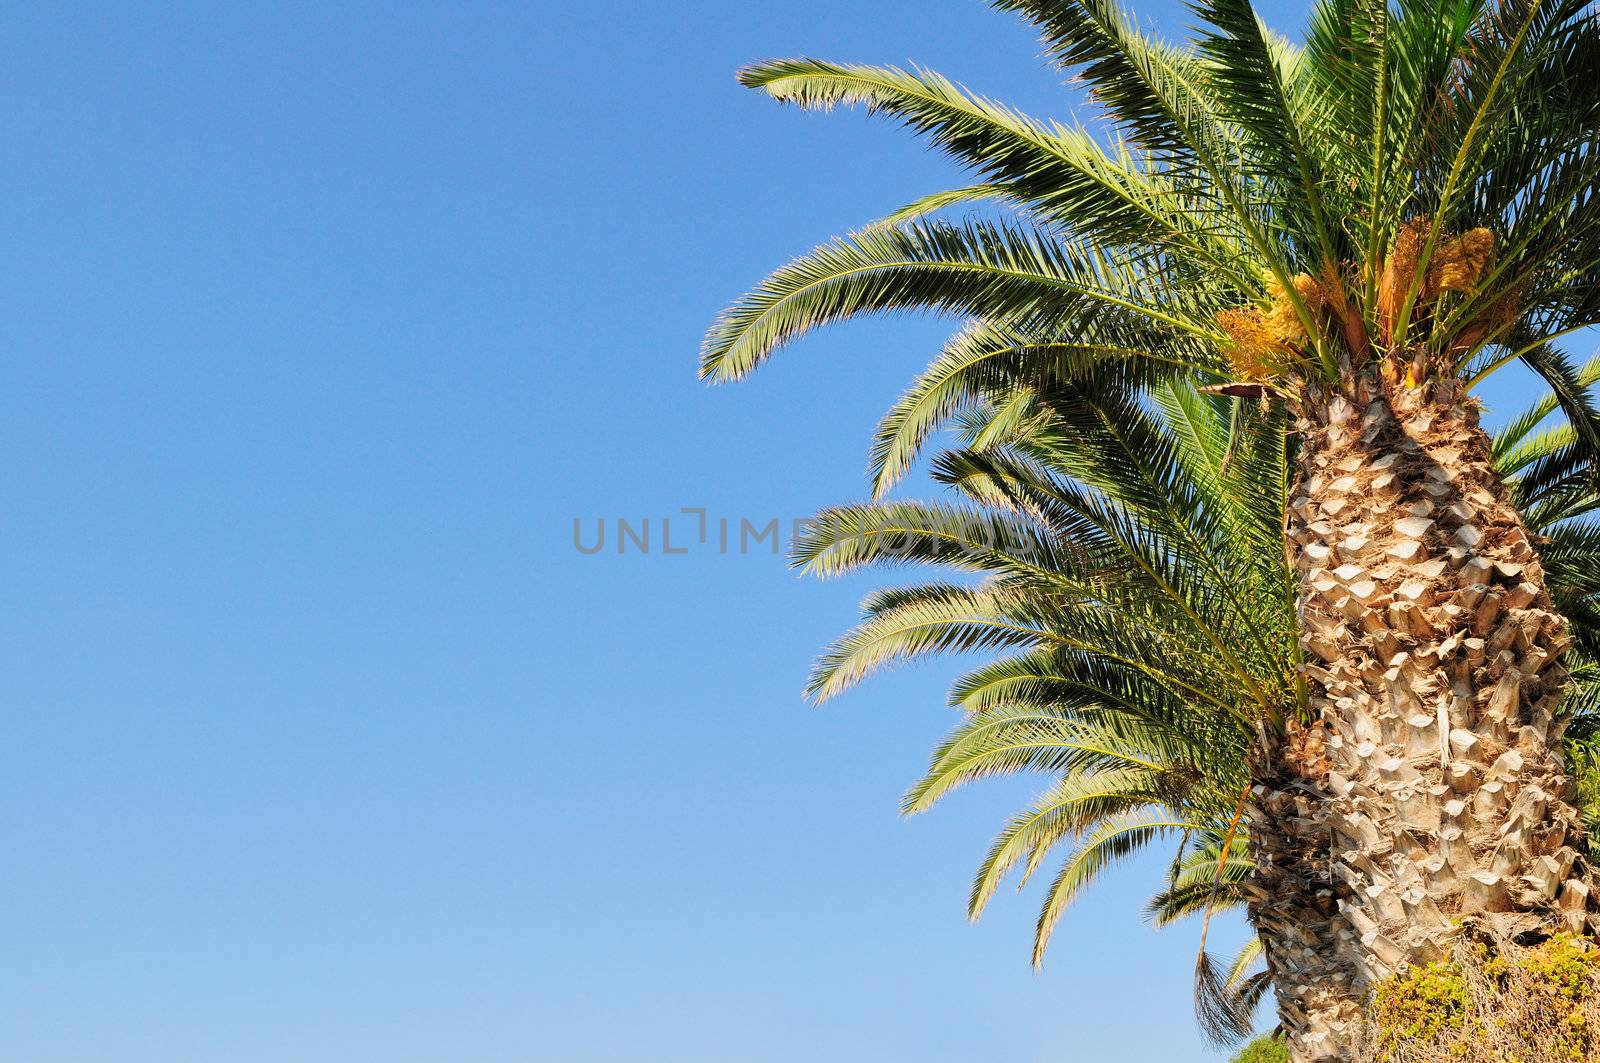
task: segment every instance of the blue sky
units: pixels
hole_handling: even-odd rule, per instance
[[[820,711],[799,698],[809,657],[851,619],[867,583],[801,581],[770,553],[578,554],[571,522],[659,519],[689,506],[762,524],[863,495],[868,428],[949,325],[926,321],[866,324],[810,338],[748,384],[708,390],[693,378],[698,335],[717,308],[789,255],[958,178],[905,134],[857,114],[801,115],[736,87],[734,69],[772,54],[927,64],[1039,114],[1068,118],[1077,98],[1041,65],[1029,31],[973,0],[751,4],[63,4],[12,6],[4,32],[0,356],[0,674],[7,720],[0,752],[0,1047],[28,1063],[540,1061],[690,1063],[1207,1060],[1187,1013],[1194,929],[1149,932],[1137,917],[1154,865],[1113,877],[1068,917],[1042,975],[1026,965],[1033,897],[1001,896],[976,928],[962,919],[968,876],[994,828],[1029,787],[978,789],[915,821],[897,817],[897,797],[951,721],[939,665],[890,675]],[[1174,4],[1141,8],[1163,30],[1182,25]],[[1296,31],[1299,5],[1271,14]]]

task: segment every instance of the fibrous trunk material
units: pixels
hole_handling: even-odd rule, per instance
[[[1493,468],[1475,404],[1454,379],[1396,382],[1370,367],[1339,392],[1313,393],[1301,404],[1299,472],[1285,531],[1297,576],[1309,723],[1277,738],[1276,767],[1259,770],[1252,818],[1260,868],[1252,906],[1279,986],[1280,1015],[1298,1063],[1350,1058],[1360,1023],[1358,1001],[1396,971],[1448,958],[1467,932],[1489,942],[1531,942],[1560,930],[1591,932],[1600,886],[1586,861],[1560,745],[1567,625],[1552,607],[1534,545]],[[1292,928],[1307,912],[1288,907],[1294,886],[1309,892],[1296,902],[1319,916],[1296,940]]]
[[[1328,769],[1322,733],[1291,720],[1284,736],[1264,729],[1250,759],[1252,785],[1250,848],[1253,871],[1244,886],[1251,921],[1259,936],[1274,988],[1281,1027],[1290,1034],[1301,1060],[1335,1059],[1359,1037],[1363,991],[1342,936],[1347,927],[1340,908],[1343,891],[1333,875],[1328,820]]]

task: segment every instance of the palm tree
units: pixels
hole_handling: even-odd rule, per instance
[[[1249,778],[1245,766],[1260,717],[1251,690],[1268,690],[1287,716],[1295,703],[1294,586],[1275,536],[1283,518],[1260,504],[1262,486],[1290,482],[1293,457],[1281,418],[1238,410],[1179,381],[1155,386],[1148,409],[1130,405],[1124,390],[1091,377],[1038,388],[1051,414],[997,436],[996,402],[962,425],[967,447],[942,456],[933,471],[963,498],[960,506],[885,501],[824,511],[795,545],[796,564],[825,577],[872,566],[928,565],[977,575],[978,584],[941,582],[885,590],[867,598],[862,625],[838,640],[819,661],[808,691],[818,699],[831,698],[886,664],[935,653],[998,648],[1008,652],[957,681],[950,700],[966,714],[905,800],[905,811],[918,814],[960,785],[996,774],[1047,772],[1053,782],[1034,805],[1010,819],[977,871],[968,911],[976,919],[1008,872],[1018,868],[1026,882],[1063,843],[1073,842],[1046,892],[1032,950],[1037,965],[1066,906],[1111,863],[1164,839],[1179,838],[1172,878],[1146,909],[1155,924],[1244,906],[1251,896],[1246,840],[1272,828],[1243,815]],[[1574,505],[1552,506],[1559,484],[1537,474],[1569,442],[1570,428],[1534,434],[1553,409],[1547,400],[1516,420],[1494,440],[1503,476],[1531,515],[1559,517],[1543,544],[1563,606],[1589,621],[1600,598],[1600,546],[1595,525],[1573,520]],[[1260,952],[1258,938],[1220,972],[1201,948],[1196,1003],[1207,1032],[1220,1040],[1243,1034],[1270,977],[1250,967]],[[1589,724],[1600,705],[1583,705],[1572,755],[1580,766],[1600,758]],[[1587,648],[1600,633],[1592,621],[1575,627]],[[1582,378],[1600,377],[1598,358]]]
[[[1145,37],[1110,0],[1000,0],[1037,24],[1057,61],[1087,84],[1104,113],[1104,134],[1037,122],[928,73],[785,59],[744,70],[742,81],[802,107],[857,103],[902,120],[974,170],[980,183],[925,199],[781,269],[727,312],[708,335],[701,369],[711,379],[735,379],[808,328],[869,312],[934,309],[973,319],[888,417],[874,453],[880,490],[892,483],[933,430],[1003,376],[1021,384],[995,412],[998,425],[1025,421],[1041,402],[1032,378],[1111,372],[1130,394],[1189,371],[1229,396],[1258,397],[1293,421],[1296,468],[1278,541],[1296,575],[1296,696],[1285,705],[1240,661],[1202,637],[1191,651],[1224,665],[1249,695],[1230,710],[1262,726],[1251,754],[1252,906],[1297,1059],[1337,1059],[1351,1051],[1364,990],[1407,966],[1448,956],[1468,932],[1503,950],[1561,927],[1589,931],[1599,899],[1560,756],[1569,626],[1553,605],[1549,576],[1480,426],[1474,389],[1517,360],[1548,380],[1573,438],[1539,465],[1555,509],[1593,493],[1594,482],[1575,473],[1600,451],[1600,411],[1556,341],[1600,321],[1600,132],[1600,30],[1585,0],[1323,0],[1299,49],[1267,32],[1246,0],[1199,0],[1206,26],[1189,49]],[[980,200],[1002,211],[957,225],[929,219],[931,212]]]

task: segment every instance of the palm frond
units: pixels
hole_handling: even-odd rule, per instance
[[[1046,897],[1036,924],[1033,960],[1035,967],[1041,966],[1050,940],[1064,912],[1081,891],[1112,865],[1155,841],[1173,833],[1194,829],[1197,825],[1140,811],[1131,815],[1109,817],[1101,822],[1067,858],[1046,892]]]
[[[890,229],[867,231],[830,243],[780,269],[725,312],[709,332],[702,349],[701,376],[720,382],[745,376],[776,349],[813,328],[860,315],[890,311],[928,311],[980,315],[1015,313],[1019,307],[1035,312],[1091,314],[1109,307],[1188,333],[1210,337],[1215,331],[1204,313],[1178,299],[1160,307],[1150,297],[1151,284],[1134,263],[1091,246],[1050,240],[1041,232],[1005,223],[972,221],[960,226],[920,221]]]
[[[938,191],[918,198],[864,227],[864,231],[894,228],[906,223],[922,219],[952,207],[995,201],[1004,203],[1012,198],[1012,192],[1002,183],[983,183],[963,187]]]

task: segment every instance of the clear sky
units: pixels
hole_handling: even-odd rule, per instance
[[[1035,895],[1002,895],[976,928],[962,919],[968,876],[994,829],[1029,786],[974,789],[929,816],[901,821],[896,801],[952,718],[941,696],[952,667],[907,669],[819,711],[798,696],[815,648],[852,621],[866,583],[800,581],[762,545],[738,555],[737,520],[788,520],[863,494],[868,428],[949,325],[878,322],[809,338],[748,384],[708,390],[693,377],[698,336],[717,308],[791,254],[960,178],[905,133],[859,114],[801,115],[736,87],[732,71],[753,59],[788,54],[929,65],[1040,114],[1069,119],[1078,97],[1040,64],[1031,33],[974,0],[549,4],[535,3],[12,4],[0,36],[0,280],[0,685],[0,1056],[29,1063],[511,1063],[893,1063],[1208,1060],[1187,1012],[1194,927],[1151,933],[1137,917],[1155,865],[1112,877],[1066,919],[1043,974],[1026,964]],[[659,522],[686,506],[735,521],[733,551],[662,555]],[[571,522],[649,518],[653,552],[579,554]],[[1163,30],[1182,26],[1174,3],[1141,8]],[[1300,4],[1271,5],[1273,24],[1297,32]]]

